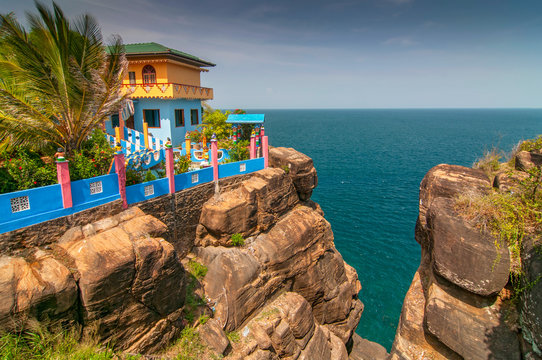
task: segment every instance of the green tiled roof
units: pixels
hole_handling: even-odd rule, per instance
[[[178,50],[172,49],[160,44],[153,42],[143,43],[126,44],[124,45],[126,54],[128,55],[143,54],[141,55],[150,54],[166,54],[175,56],[194,61],[200,64],[200,66],[215,66],[215,64],[199,58],[195,56]]]

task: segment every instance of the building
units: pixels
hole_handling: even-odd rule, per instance
[[[201,122],[202,112],[202,100],[213,100],[213,88],[201,87],[200,73],[208,71],[207,67],[215,67],[213,63],[203,60],[195,56],[153,42],[130,44],[125,45],[126,57],[128,61],[128,74],[123,83],[123,90],[127,92],[133,101],[134,114],[123,122],[116,113],[106,123],[106,131],[114,136],[114,126],[127,127],[143,133],[143,122],[147,122],[149,132],[152,136],[165,142],[169,137],[174,146],[179,146],[184,140],[185,133],[196,129]]]

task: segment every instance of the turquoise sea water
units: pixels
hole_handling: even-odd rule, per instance
[[[271,145],[293,147],[313,158],[319,176],[319,184],[312,198],[321,205],[334,233],[336,246],[347,262],[357,270],[362,286],[360,297],[365,306],[357,332],[363,337],[381,344],[390,350],[395,334],[403,300],[420,260],[420,248],[414,239],[414,227],[417,216],[419,183],[430,168],[441,163],[469,166],[486,151],[495,146],[508,151],[520,140],[534,137],[542,132],[542,109],[474,109],[455,110],[447,109],[429,110],[249,110],[250,113],[266,113],[265,127]]]

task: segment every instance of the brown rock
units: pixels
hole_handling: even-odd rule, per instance
[[[510,256],[508,248],[505,244],[495,245],[498,241],[492,236],[482,232],[463,219],[453,210],[454,200],[443,198],[437,198],[432,203],[427,216],[427,225],[429,232],[429,238],[432,250],[433,264],[435,272],[457,285],[469,291],[483,296],[494,295],[501,291],[508,282],[510,267]]]
[[[163,239],[145,238],[134,241],[134,247],[136,259],[135,267],[136,273],[132,286],[132,292],[135,298],[149,308],[164,316],[180,308],[184,303],[185,294],[184,277],[184,269],[177,257],[172,245]]]
[[[360,337],[357,333],[352,336],[352,343],[353,341],[352,349],[347,359],[352,360],[385,360],[388,358],[388,354],[385,348],[381,345],[377,343],[369,341]]]
[[[404,300],[395,338],[390,355],[390,359],[405,359],[412,360],[425,359],[444,360],[448,359],[457,360],[461,359],[461,357],[448,348],[432,335],[424,332],[424,318],[425,300],[422,282],[423,277],[428,278],[424,273],[428,270],[426,266],[420,266],[414,277]]]
[[[328,344],[328,339],[323,331],[321,326],[317,326],[313,335],[306,347],[301,353],[298,360],[327,360],[331,358],[331,350]]]
[[[345,345],[342,341],[341,339],[336,336],[331,332],[330,331],[330,335],[329,342],[331,350],[330,359],[333,360],[347,360],[349,359],[347,350]]]
[[[80,294],[85,316],[89,320],[97,319],[120,308],[127,299],[135,273],[135,256],[129,236],[121,229],[117,227],[83,240],[59,244],[73,260],[80,277],[79,282]]]
[[[74,280],[67,268],[62,265],[51,256],[42,251],[38,251],[33,255],[34,259],[28,262],[19,257],[0,257],[0,328],[6,331],[20,331],[26,327],[29,319],[42,320],[48,319],[52,320],[73,319],[74,314],[67,314],[73,308],[77,298],[77,288]]]
[[[206,343],[208,347],[220,354],[224,354],[230,344],[228,339],[225,333],[219,323],[213,319],[209,319],[206,323],[198,327],[198,331],[201,339]]]
[[[488,192],[491,188],[491,183],[483,171],[454,165],[441,164],[434,167],[426,174],[420,185],[419,204],[419,214],[416,231],[416,239],[421,245],[425,245],[421,241],[426,238],[423,234],[426,224],[426,214],[433,200],[439,197],[449,198],[453,198],[460,194],[474,193],[483,194]]]
[[[313,190],[317,185],[318,181],[317,174],[311,158],[299,152],[292,148],[277,147],[269,149],[269,163],[271,167],[287,169],[288,176],[290,176],[301,200],[306,200],[310,198]]]
[[[515,161],[515,168],[518,170],[527,172],[531,169],[536,166],[542,166],[542,154],[531,152],[525,151],[521,151],[516,154]]]
[[[513,324],[508,324],[505,318],[510,317],[510,312],[514,309],[507,303],[503,303],[499,298],[493,299],[478,296],[456,287],[440,282],[433,281],[429,288],[425,312],[425,319],[428,331],[454,351],[466,359],[520,359],[521,355],[518,337]]]
[[[516,191],[520,185],[520,182],[528,177],[528,174],[521,172],[513,171],[515,172],[503,172],[496,175],[494,179],[493,186],[503,192],[507,192]]]
[[[216,303],[215,308],[215,319],[220,322],[226,331],[231,331],[235,329],[256,309],[261,306],[263,295],[258,289],[253,286],[252,282],[256,281],[260,272],[260,266],[257,260],[250,254],[243,252],[237,248],[231,248],[219,255],[209,264],[206,278],[212,281],[204,281],[205,293],[211,301]]]

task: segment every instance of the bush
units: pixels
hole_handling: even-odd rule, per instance
[[[101,130],[97,129],[92,134],[81,146],[81,151],[75,153],[69,159],[68,157],[71,181],[74,181],[108,174],[113,160],[114,151],[106,140],[105,135]]]
[[[191,164],[190,156],[189,155],[185,155],[178,158],[174,166],[174,172],[176,175],[179,174],[184,173],[188,171]]]
[[[489,175],[496,171],[500,169],[500,160],[502,156],[498,149],[494,148],[490,151],[486,151],[483,157],[479,159],[473,164],[473,168],[477,169],[481,169]]]
[[[3,192],[9,192],[28,189],[38,187],[55,184],[57,183],[57,175],[56,166],[53,162],[45,163],[38,154],[25,149],[10,153],[3,153],[3,167],[0,173],[0,178],[2,183],[0,189]]]
[[[208,270],[206,266],[192,260],[190,260],[188,264],[189,266],[189,270],[192,275],[198,279],[202,279],[206,274]]]
[[[240,233],[236,233],[231,236],[231,239],[233,246],[243,246],[245,241],[245,240],[241,234]]]
[[[249,141],[243,140],[242,141],[238,141],[236,144],[232,144],[232,146],[229,150],[229,154],[230,158],[233,162],[245,160],[249,159],[250,155],[248,147],[249,145]]]
[[[535,139],[523,141],[519,146],[518,149],[520,151],[530,151],[528,152],[540,150],[542,149],[542,134]]]

